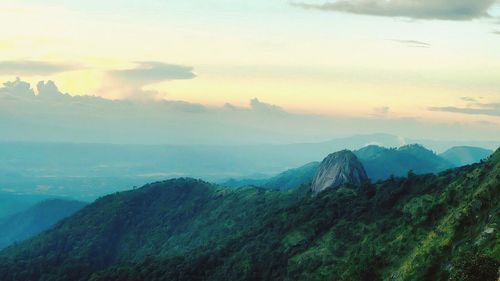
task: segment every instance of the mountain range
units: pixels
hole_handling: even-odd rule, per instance
[[[0,191],[0,220],[10,216],[28,209],[38,203],[45,200],[49,199],[50,197],[44,195],[36,194],[20,194],[16,193],[14,189],[5,189],[4,191]]]
[[[324,142],[313,143],[223,146],[207,145],[130,145],[63,143],[0,143],[0,190],[10,190],[14,185],[17,193],[68,197],[86,201],[90,201],[109,193],[125,190],[132,186],[140,186],[146,183],[170,178],[183,177],[201,178],[213,182],[223,182],[232,178],[238,180],[247,178],[256,179],[269,178],[289,169],[293,169],[315,161],[319,161],[327,154],[344,149],[358,150],[370,144],[376,144],[382,147],[402,147],[410,140],[387,134],[372,134],[347,137]],[[367,171],[370,177],[378,179],[385,177],[370,176],[370,169],[367,164]],[[281,189],[286,187],[280,184]]]
[[[457,167],[466,165],[476,163],[488,157],[493,152],[488,150],[474,147],[454,147],[439,155],[421,145],[414,144],[402,146],[398,148],[387,148],[375,145],[370,145],[354,151],[353,152],[362,163],[368,176],[372,181],[376,181],[386,179],[392,176],[404,176],[410,171],[417,174],[433,173],[437,173],[453,167]],[[303,184],[311,184],[320,162],[312,162],[298,168],[288,170],[273,177],[267,178],[251,179],[253,178],[233,179],[221,182],[221,185],[232,187],[239,187],[249,185],[286,190],[297,187]]]
[[[184,178],[148,184],[141,188],[109,195],[101,198],[36,237],[0,251],[0,280],[244,280],[496,280],[500,261],[500,244],[498,238],[500,223],[500,150],[483,162],[432,174],[417,175],[411,172],[405,177],[393,177],[374,183],[349,184],[326,189],[314,196],[310,186],[306,185],[286,192],[254,187],[228,189],[199,180]],[[344,160],[332,164],[346,164]]]
[[[26,210],[7,217],[0,220],[0,246],[1,249],[15,242],[21,241],[31,237],[49,228],[57,222],[64,218],[69,216],[84,207],[87,203],[71,200],[51,199],[40,202]]]

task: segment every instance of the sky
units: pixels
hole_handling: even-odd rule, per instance
[[[37,81],[54,81],[60,91],[74,96],[93,95],[108,99],[141,102],[177,101],[223,112],[228,106],[258,112],[254,107],[261,105],[309,120],[342,120],[343,128],[338,134],[361,133],[366,130],[435,138],[500,139],[500,4],[494,0],[391,0],[287,1],[277,0],[231,1],[227,0],[181,1],[157,0],[125,1],[3,0],[0,7],[0,81],[14,81],[18,77],[30,83],[37,95]],[[334,133],[311,134],[311,121],[301,127],[288,123],[284,128],[300,131],[292,139],[296,141],[333,137]],[[315,130],[337,130],[335,126],[320,125]],[[266,118],[257,116],[248,128]],[[284,141],[285,137],[261,139]],[[274,127],[264,130],[271,135]],[[368,128],[359,124],[372,124]]]

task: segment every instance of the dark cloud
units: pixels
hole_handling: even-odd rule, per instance
[[[431,44],[422,41],[414,40],[392,40],[392,41],[403,44],[409,47],[426,48],[430,48],[431,46]]]
[[[500,103],[475,103],[468,107],[451,107],[453,106],[445,107],[432,107],[428,110],[435,111],[448,112],[475,115],[500,116]]]
[[[500,35],[500,30],[495,30],[497,31],[493,31],[492,34],[499,35]]]
[[[79,69],[80,68],[78,65],[64,64],[59,64],[40,61],[18,60],[20,61],[0,61],[0,75],[47,75]]]
[[[302,2],[291,4],[302,8],[342,12],[356,14],[380,16],[393,17],[401,17],[417,19],[431,19],[454,20],[470,20],[476,18],[488,17],[488,9],[494,4],[496,0],[341,0],[334,2],[329,2],[322,4],[310,4]]]

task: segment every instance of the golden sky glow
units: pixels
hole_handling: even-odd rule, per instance
[[[228,102],[244,106],[255,97],[290,111],[329,115],[356,116],[371,116],[380,108],[386,108],[388,117],[415,117],[430,120],[452,122],[488,122],[500,127],[500,114],[466,114],[428,110],[437,107],[464,107],[500,103],[500,35],[494,34],[500,27],[488,18],[462,21],[449,20],[403,19],[307,10],[292,6],[286,1],[255,1],[251,4],[232,1],[187,1],[191,3],[174,3],[179,1],[152,1],[110,1],[102,5],[97,1],[50,1],[42,4],[38,1],[2,1],[0,12],[0,52],[3,61],[37,61],[75,65],[73,70],[39,74],[11,73],[1,72],[0,79],[7,81],[19,76],[33,85],[40,80],[54,80],[62,91],[75,95],[93,94],[115,99],[124,98],[119,91],[107,91],[112,87],[106,74],[110,71],[135,68],[136,62],[153,61],[192,67],[198,77],[191,79],[158,81],[144,86],[145,90],[161,91],[166,99],[200,103],[211,106],[221,106]],[[464,96],[477,100],[476,105],[465,101]]]

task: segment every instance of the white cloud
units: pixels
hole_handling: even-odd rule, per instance
[[[136,67],[128,69],[107,71],[103,87],[98,91],[104,96],[111,96],[119,98],[142,100],[159,100],[164,98],[165,94],[158,91],[144,89],[146,86],[160,82],[178,80],[192,79],[196,77],[192,67],[148,61],[149,62],[138,62]]]
[[[304,8],[311,9],[317,9],[327,11],[333,11],[367,15],[394,17],[402,17],[418,19],[432,19],[455,20],[470,20],[476,18],[488,17],[488,11],[497,0],[340,0],[333,2],[329,2],[322,4],[294,3],[293,5]]]
[[[251,100],[248,107],[240,107],[228,104],[223,107],[209,107],[201,104],[170,100],[154,101],[113,100],[89,96],[74,96],[62,94],[53,82],[38,83],[39,95],[34,95],[30,85],[20,80],[4,84],[0,91],[0,141],[36,141],[162,144],[242,144],[315,142],[353,134],[367,134],[381,132],[420,138],[463,138],[464,131],[480,139],[498,139],[500,126],[489,125],[485,130],[484,124],[434,122],[424,121],[417,118],[398,118],[390,114],[390,108],[384,106],[374,109],[374,114],[365,117],[331,116],[294,113],[272,104],[266,103],[256,98]]]
[[[77,65],[67,64],[52,63],[41,61],[20,60],[18,61],[0,61],[0,75],[18,75],[22,76],[37,75],[47,75],[57,73],[65,72],[75,70],[81,67]]]

